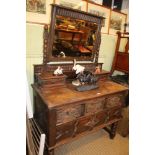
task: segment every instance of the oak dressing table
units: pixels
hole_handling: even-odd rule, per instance
[[[101,37],[100,31],[104,21],[103,17],[92,15],[83,11],[75,10],[60,6],[56,5],[52,5],[51,24],[49,30],[47,25],[45,26],[44,41],[44,55],[43,64],[38,65],[34,65],[34,84],[32,84],[33,91],[34,111],[34,118],[42,130],[46,135],[47,150],[45,150],[45,154],[52,155],[54,154],[54,149],[61,145],[77,139],[85,135],[90,134],[96,131],[101,129],[105,129],[109,133],[111,140],[115,135],[118,122],[122,117],[121,112],[124,102],[125,96],[128,90],[127,88],[118,84],[108,80],[109,72],[103,70],[100,74],[96,75],[99,77],[99,83],[98,81],[99,88],[92,90],[82,92],[78,92],[75,88],[71,83],[71,79],[76,77],[75,76],[72,70],[73,64],[71,63],[48,64],[48,62],[55,61],[66,61],[73,60],[74,57],[78,60],[85,61],[87,60],[92,62],[85,63],[81,63],[87,70],[94,71],[96,66],[102,67],[102,63],[97,63]],[[97,27],[95,34],[96,38],[93,43],[93,47],[90,55],[76,55],[76,50],[72,50],[79,45],[77,42],[72,40],[72,49],[67,49],[75,53],[75,55],[70,55],[64,58],[53,54],[53,51],[56,50],[59,52],[59,48],[62,41],[56,37],[55,30],[56,22],[56,18],[57,14],[59,18],[59,16],[79,18],[80,22],[83,20],[90,22],[94,22]],[[62,66],[64,75],[67,77],[64,83],[60,85],[53,85],[45,87],[39,83],[38,78],[41,75],[45,73],[52,73],[58,66]],[[85,41],[81,41],[80,46],[87,48],[87,45]],[[89,25],[88,22],[84,24]],[[63,24],[58,26],[64,26]],[[69,41],[69,46],[71,43]]]

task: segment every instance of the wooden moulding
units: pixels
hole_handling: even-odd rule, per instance
[[[45,64],[51,61],[55,62],[60,61],[71,61],[75,58],[78,60],[83,61],[91,61],[96,64],[98,60],[99,50],[100,45],[101,41],[101,28],[105,18],[100,16],[95,15],[82,11],[77,10],[70,8],[65,7],[54,4],[52,4],[51,21],[49,31],[48,30],[46,25],[44,28],[44,34],[47,34],[44,36],[48,36],[49,37],[44,37],[44,40],[47,40],[46,45],[48,46],[44,47],[44,60],[43,58],[44,64]],[[66,57],[65,59],[60,57],[57,58],[52,56],[53,46],[55,34],[55,27],[56,19],[56,15],[67,17],[75,18],[77,19],[84,20],[89,22],[96,23],[98,26],[98,28],[95,35],[96,40],[95,41],[93,49],[93,53],[91,57],[89,58],[84,57]]]

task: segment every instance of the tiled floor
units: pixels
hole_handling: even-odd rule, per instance
[[[128,149],[130,148],[128,146],[129,142],[129,138],[127,137],[125,138],[121,136],[118,133],[116,136],[113,140],[109,139],[109,137],[108,133],[103,130],[101,130],[93,134],[83,137],[80,139],[70,143],[63,145],[59,147],[55,150],[55,155],[128,155],[129,153]]]

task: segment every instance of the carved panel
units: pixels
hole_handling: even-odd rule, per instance
[[[107,114],[108,113],[101,111],[103,112],[100,112],[95,116],[97,121],[98,119],[99,121],[94,125],[96,126],[100,125],[104,123],[105,123],[106,118]]]
[[[73,105],[71,106],[67,106],[57,109],[57,124],[60,124],[75,120],[77,118],[81,116],[82,114],[82,106],[80,105],[75,105],[77,106]]]
[[[121,106],[123,103],[122,104],[123,100],[123,96],[121,94],[117,94],[115,95],[109,96],[107,99],[106,107],[109,108],[111,108],[117,106]]]
[[[87,131],[91,129],[93,122],[94,124],[93,120],[93,116],[89,116],[87,117],[86,117],[79,119],[77,127],[76,134],[83,133],[81,132]]]
[[[74,127],[75,122],[68,122],[70,123],[65,123],[67,124],[57,126],[56,131],[56,140],[57,142],[70,137],[73,135]]]
[[[122,117],[121,114],[121,110],[122,112],[121,108],[113,108],[115,109],[111,109],[108,113],[108,115],[107,115],[109,119],[107,120],[109,121],[117,118],[121,118]]]
[[[73,18],[75,18],[88,21],[90,22],[94,22],[98,24],[101,24],[101,17],[96,17],[98,16],[91,15],[85,12],[80,11],[66,8],[64,7],[65,8],[59,7],[57,7],[56,14],[61,16],[65,16]]]
[[[99,98],[89,101],[88,102],[90,103],[86,104],[85,108],[85,112],[86,116],[88,114],[98,113],[97,112],[103,111],[104,107],[105,107],[106,99],[104,98]]]
[[[73,73],[72,67],[73,69],[73,63],[71,64],[47,64],[46,66],[46,70],[45,71],[48,71],[46,72],[51,71],[52,72],[56,69],[57,69],[58,66],[61,66],[62,67],[64,72],[67,72],[72,71]],[[80,65],[84,66],[86,69],[87,70],[91,71],[95,71],[95,69],[96,65],[91,63],[81,63]],[[40,73],[44,71],[43,69],[44,67],[44,65],[34,65],[34,73]],[[102,68],[102,64],[104,63],[98,63],[98,65],[101,69]]]
[[[47,56],[48,53],[47,52],[48,38],[48,34],[49,36],[48,31],[48,25],[44,25],[44,29],[43,40],[44,40],[43,45],[43,63],[46,64]]]

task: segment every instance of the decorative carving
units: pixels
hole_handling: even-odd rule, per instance
[[[65,16],[78,19],[85,20],[91,22],[98,23],[96,24],[101,24],[101,17],[97,17],[96,15],[92,15],[91,13],[91,15],[88,13],[81,11],[80,11],[73,9],[69,8],[71,9],[66,8],[61,6],[55,5],[57,7],[56,14],[61,16]]]
[[[87,104],[86,105],[85,113],[88,114],[96,113],[102,111],[104,108],[106,101],[106,99],[104,98],[99,98],[97,99],[92,101],[91,103]]]
[[[85,126],[88,126],[90,131],[91,130],[92,130],[95,125],[99,122],[99,119],[96,118],[96,115],[94,115],[90,121],[85,124]]]
[[[70,107],[68,106],[60,108],[57,110],[57,124],[59,124],[67,122],[74,120],[79,117],[80,117],[82,112],[81,107],[81,105],[76,105],[78,106],[72,106]]]
[[[106,107],[109,108],[116,106],[121,106],[122,104],[121,100],[122,96],[123,95],[115,95],[113,96],[109,96],[111,97],[107,98],[107,102]]]
[[[44,40],[43,45],[43,64],[46,64],[47,60],[47,50],[48,38],[48,34],[49,36],[48,31],[48,25],[44,25],[44,29],[43,40]]]

